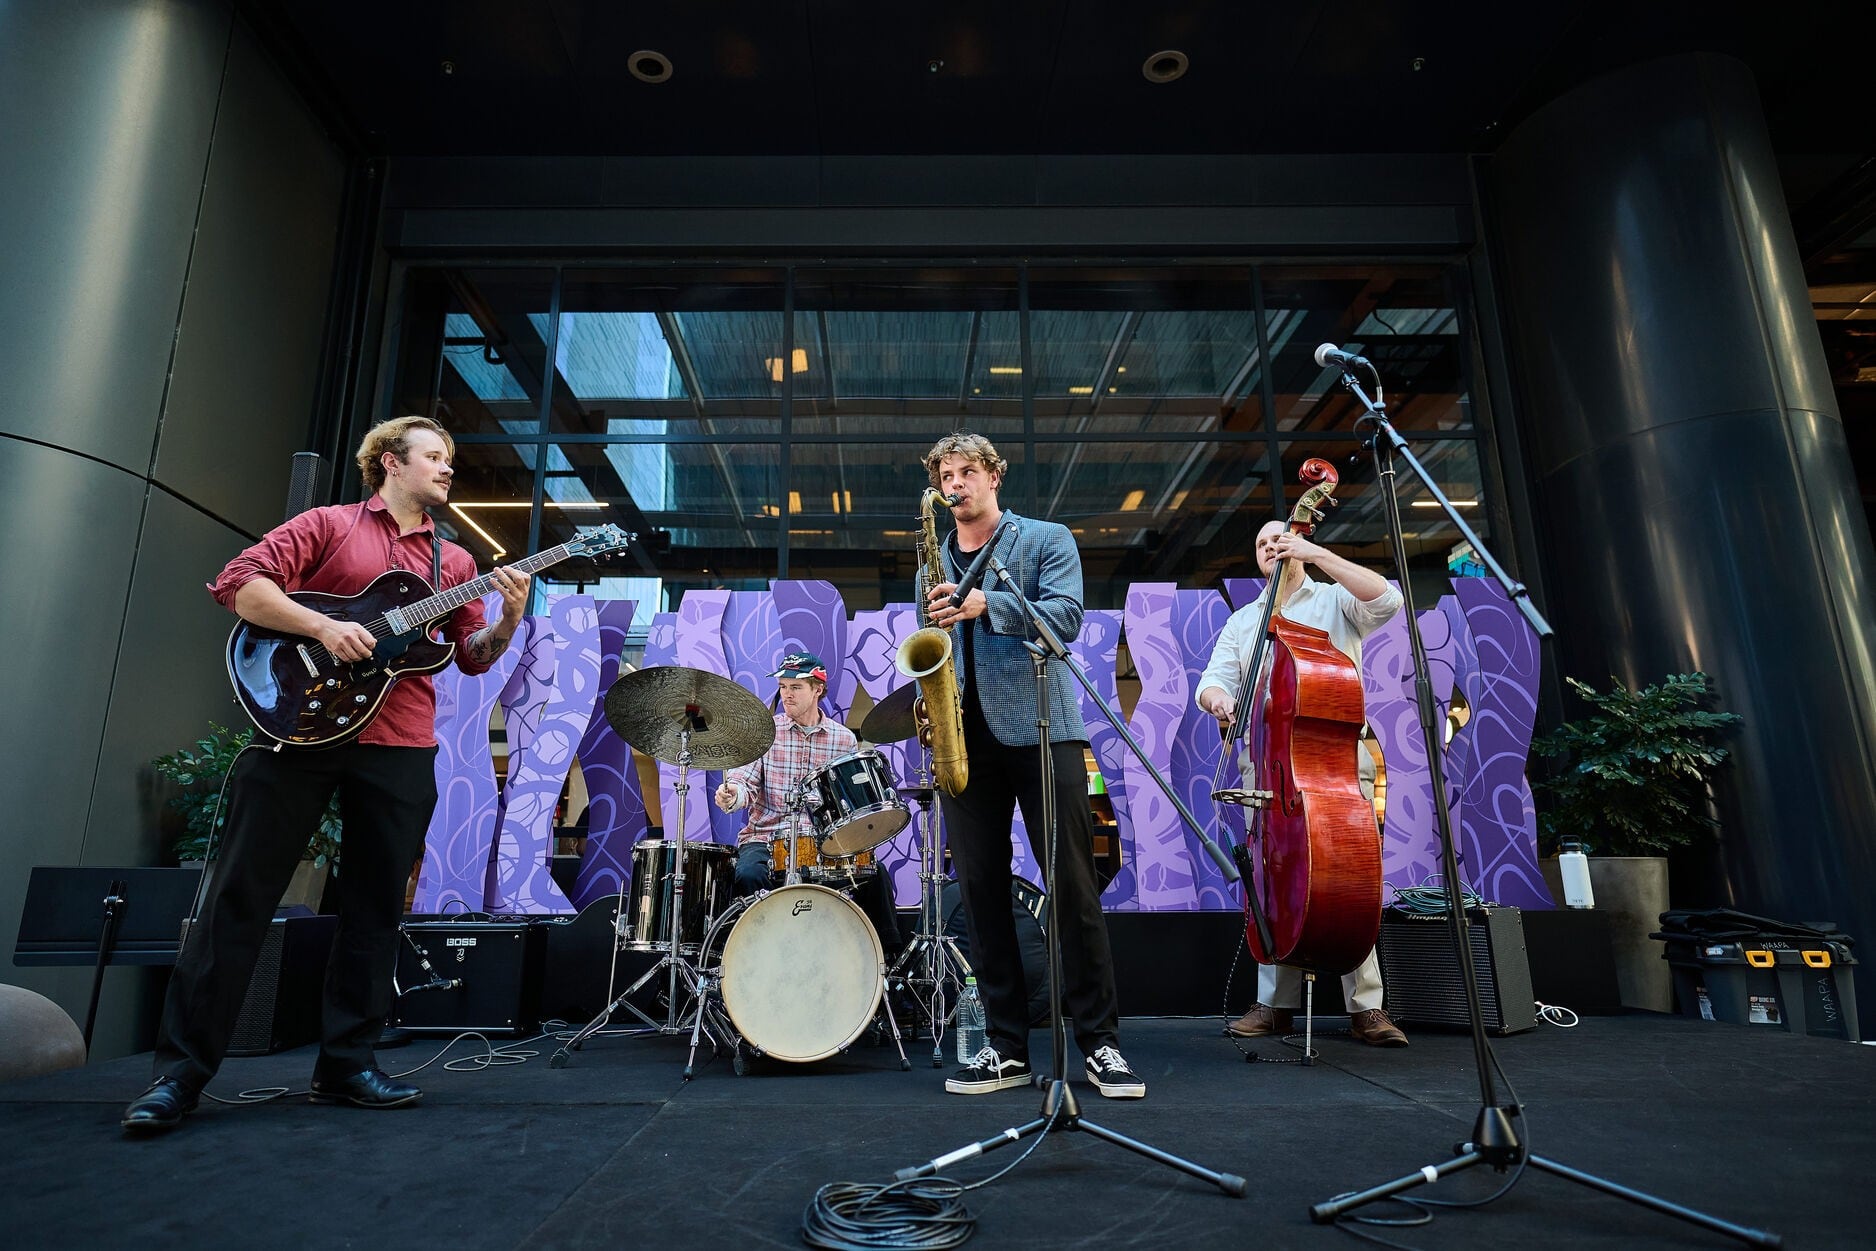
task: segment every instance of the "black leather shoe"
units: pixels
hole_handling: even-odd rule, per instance
[[[186,1114],[196,1109],[200,1094],[172,1077],[158,1080],[140,1096],[128,1104],[120,1120],[120,1125],[125,1131],[138,1133],[170,1130],[178,1126]]]
[[[418,1087],[391,1078],[380,1070],[374,1068],[364,1070],[343,1079],[314,1079],[309,1097],[312,1103],[331,1105],[342,1104],[372,1109],[389,1109],[414,1105],[421,1100],[422,1092]]]

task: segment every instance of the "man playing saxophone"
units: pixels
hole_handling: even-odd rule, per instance
[[[1000,507],[998,494],[1008,464],[983,436],[958,432],[940,439],[923,460],[933,487],[951,497],[956,529],[942,549],[947,580],[924,588],[930,620],[938,629],[955,629],[967,778],[959,793],[940,797],[963,905],[975,970],[988,1017],[987,1046],[945,1085],[950,1093],[980,1094],[1031,1083],[1027,995],[1011,904],[1011,829],[1018,802],[1039,864],[1048,865],[1033,665],[1023,644],[1031,628],[1018,596],[987,575],[957,607],[949,603],[959,578],[988,543],[999,542],[996,555],[1064,642],[1078,635],[1084,611],[1080,558],[1070,531],[1058,524],[1020,517]],[[1094,863],[1084,757],[1088,736],[1069,677],[1058,664],[1047,670],[1058,846],[1048,890],[1060,924],[1064,1010],[1071,1018],[1089,1081],[1108,1098],[1140,1098],[1146,1087],[1118,1052],[1118,1012],[1113,965]]]

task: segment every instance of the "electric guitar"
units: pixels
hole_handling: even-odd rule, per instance
[[[232,631],[226,647],[226,665],[239,702],[261,733],[289,746],[326,747],[357,737],[378,714],[393,683],[403,675],[435,673],[453,660],[455,643],[435,641],[431,632],[455,610],[495,589],[489,574],[436,593],[420,574],[393,568],[353,597],[305,591],[291,593],[289,598],[334,620],[363,623],[379,641],[371,657],[359,662],[339,662],[314,638],[269,630],[242,620]],[[531,574],[576,556],[596,556],[624,549],[638,536],[609,525],[579,535],[569,542],[518,561],[511,567]]]

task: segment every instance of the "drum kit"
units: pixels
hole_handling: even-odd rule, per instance
[[[937,1045],[967,966],[943,928],[938,906],[942,860],[932,847],[931,785],[898,787],[881,753],[864,746],[809,774],[790,790],[787,833],[770,844],[777,888],[735,899],[735,848],[684,838],[692,767],[727,771],[760,759],[775,741],[774,717],[755,695],[729,679],[685,666],[658,666],[627,672],[607,691],[604,707],[609,724],[635,749],[678,768],[674,838],[642,840],[633,850],[630,883],[620,885],[608,994],[617,986],[619,951],[654,953],[659,959],[551,1055],[558,1069],[623,1008],[643,1024],[612,1034],[690,1036],[685,1078],[693,1076],[700,1043],[730,1047],[739,1075],[758,1057],[805,1064],[846,1049],[883,1014],[904,1068],[910,1067],[886,989],[904,990],[933,1029],[935,1067],[941,1060]],[[874,863],[874,849],[903,830],[911,819],[904,796],[916,799],[923,809],[920,923],[904,952],[889,970],[876,928],[852,896],[859,883],[884,870]],[[907,686],[877,705],[860,730],[869,744],[912,737],[911,703],[917,687]],[[665,1016],[656,1020],[631,1000],[663,975]]]

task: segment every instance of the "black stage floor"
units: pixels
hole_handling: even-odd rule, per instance
[[[739,1077],[720,1058],[683,1083],[684,1043],[670,1038],[595,1039],[562,1070],[549,1067],[550,1043],[508,1044],[534,1055],[524,1062],[469,1071],[424,1068],[422,1107],[385,1113],[313,1106],[300,1096],[248,1108],[206,1104],[180,1131],[152,1140],[124,1140],[116,1124],[121,1106],[147,1082],[148,1057],[132,1057],[0,1087],[0,1185],[12,1247],[181,1246],[435,1248],[651,1246],[800,1247],[800,1214],[817,1187],[832,1181],[872,1181],[1037,1116],[1041,1095],[1025,1088],[979,1097],[946,1096],[927,1041],[910,1046],[914,1068],[901,1072],[894,1050],[861,1045],[838,1059]],[[1105,1101],[1084,1082],[1071,1045],[1075,1088],[1091,1121],[1251,1182],[1244,1200],[1083,1133],[1055,1133],[1008,1175],[965,1197],[979,1224],[971,1246],[1144,1248],[1356,1246],[1348,1234],[1309,1222],[1309,1204],[1441,1162],[1470,1131],[1479,1098],[1468,1035],[1415,1030],[1409,1050],[1376,1051],[1334,1034],[1320,1037],[1317,1065],[1246,1063],[1210,1019],[1127,1019],[1122,1049],[1150,1086],[1145,1101]],[[1876,1049],[1756,1028],[1633,1013],[1493,1040],[1527,1110],[1528,1141],[1538,1154],[1813,1248],[1871,1245],[1859,1189],[1876,1171]],[[1410,1247],[1734,1246],[1721,1237],[1531,1169],[1489,1209],[1441,1213],[1431,1226],[1380,1231]],[[311,1050],[228,1062],[215,1094],[278,1084],[304,1090]],[[1482,1168],[1416,1192],[1451,1199],[1485,1195],[1504,1179]],[[1027,1141],[947,1170],[961,1181],[979,1180],[1017,1159]],[[443,1040],[424,1040],[381,1055],[393,1072],[435,1060]],[[1246,1048],[1271,1058],[1296,1054],[1267,1040]],[[451,1047],[451,1058],[481,1050],[472,1040]]]

